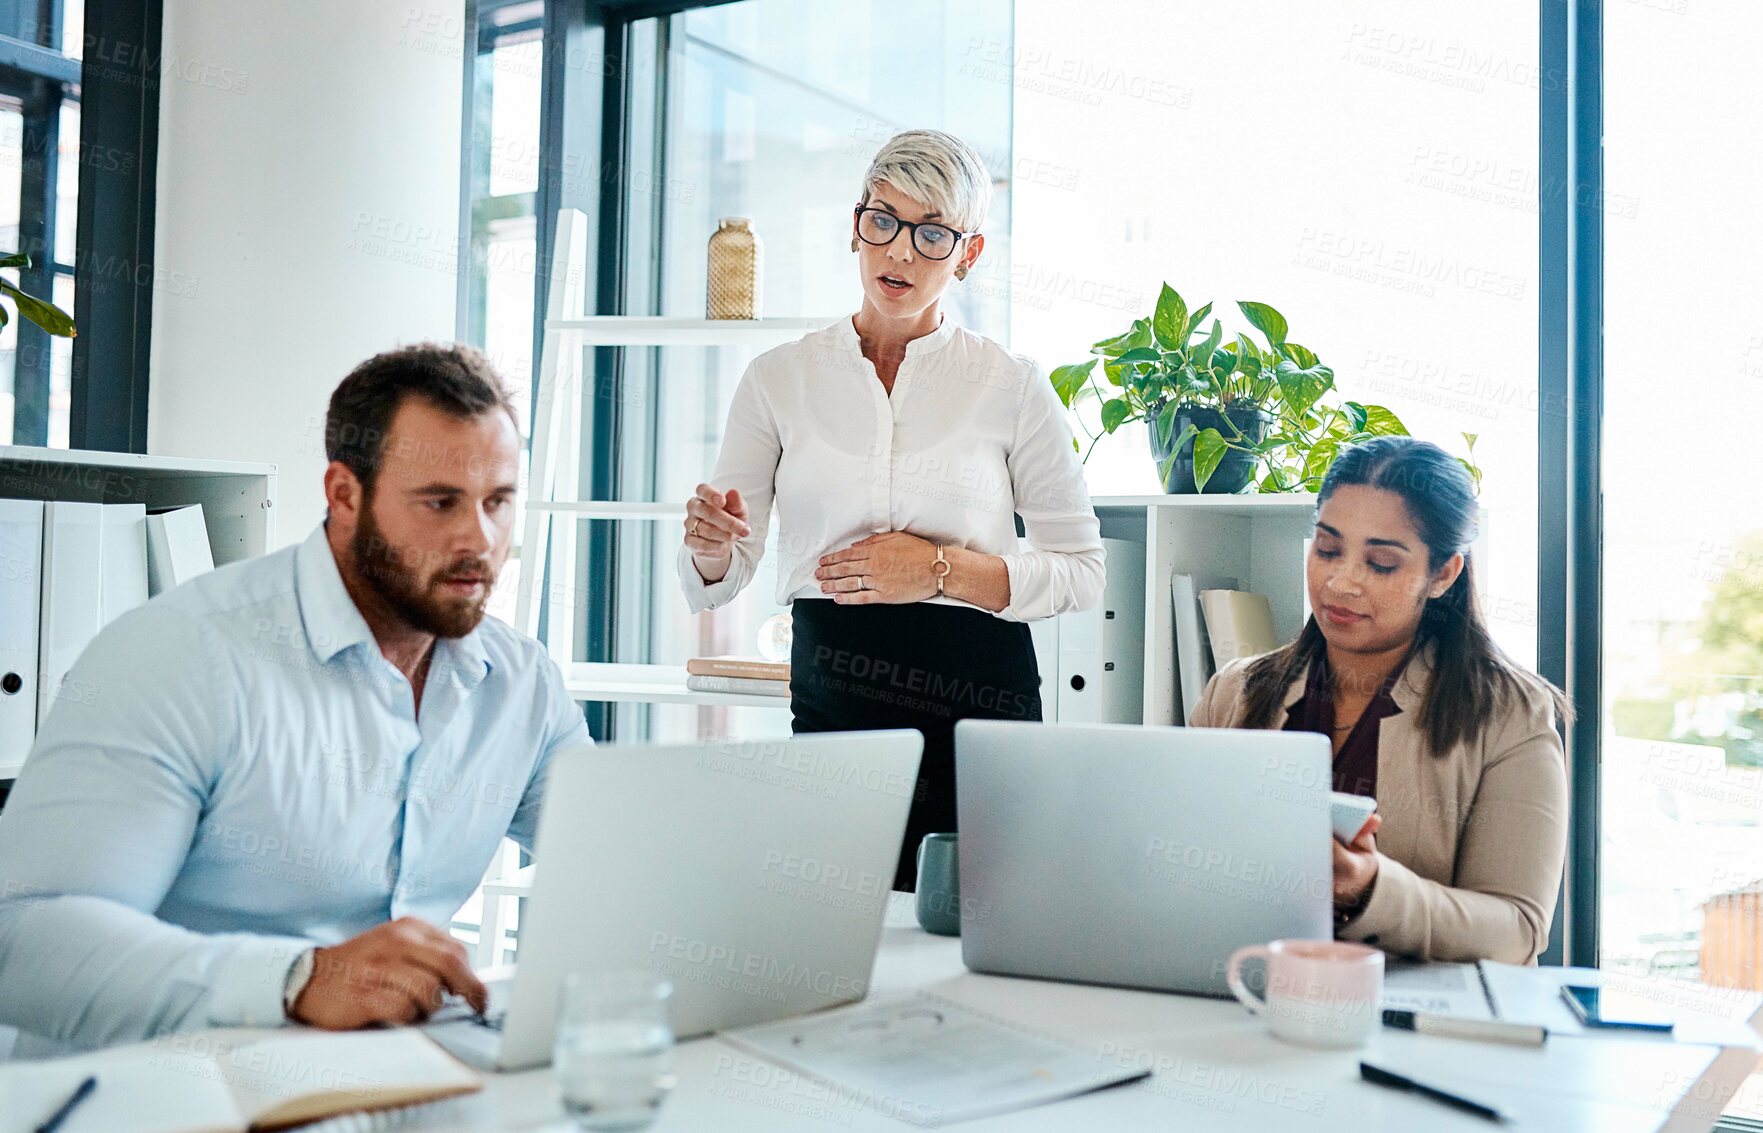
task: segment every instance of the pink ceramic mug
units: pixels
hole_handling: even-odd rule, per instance
[[[1280,940],[1238,949],[1228,960],[1227,982],[1233,994],[1254,1014],[1266,1016],[1277,1039],[1308,1046],[1346,1048],[1363,1045],[1378,1024],[1385,958],[1380,950],[1356,943],[1332,941]],[[1244,984],[1240,970],[1242,962],[1255,957],[1266,961],[1266,999],[1254,995]]]

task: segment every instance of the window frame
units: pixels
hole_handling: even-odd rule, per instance
[[[16,35],[0,34],[0,94],[20,103],[23,127],[17,250],[31,255],[31,268],[20,272],[19,286],[28,293],[52,299],[57,278],[74,276],[75,267],[66,260],[71,249],[56,248],[61,110],[64,102],[80,103],[82,63],[60,52],[65,0],[41,0],[34,14],[18,13]],[[14,414],[12,444],[48,445],[52,363],[51,336],[25,319],[18,320],[13,382]]]
[[[1576,719],[1563,725],[1571,804],[1564,897],[1542,962],[1594,967],[1598,964],[1601,814],[1602,662],[1601,424],[1604,375],[1602,342],[1603,310],[1602,0],[1545,0],[1540,4],[1538,382],[1538,666],[1540,674],[1565,690],[1576,708]]]
[[[146,453],[150,347],[155,265],[156,181],[164,0],[105,0],[89,5],[84,15],[84,43],[97,46],[105,65],[89,69],[80,61],[81,153],[74,270],[76,322],[83,327],[102,327],[104,332],[78,335],[73,342],[69,444],[71,448]],[[93,160],[93,154],[116,154],[116,161]]]
[[[490,218],[478,215],[480,198],[486,202],[498,202],[529,195],[520,193],[490,198],[487,193],[491,161],[477,150],[475,114],[479,60],[507,42],[544,40],[546,25],[543,15],[503,23],[498,17],[507,10],[528,6],[533,0],[467,0],[464,23],[460,205],[460,226],[458,236],[456,334],[460,341],[479,342],[485,334],[486,297],[476,286],[475,261],[478,243]],[[542,319],[534,319],[535,352],[542,335]],[[525,202],[514,200],[501,208],[516,208]],[[536,201],[527,207],[536,209]]]

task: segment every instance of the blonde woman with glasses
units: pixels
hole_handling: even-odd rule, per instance
[[[864,297],[855,315],[755,359],[736,389],[716,470],[688,502],[678,569],[692,611],[721,607],[749,583],[764,552],[768,525],[777,512],[778,599],[792,610],[791,707],[794,733],[901,727],[921,729],[927,744],[894,887],[914,888],[914,853],[923,834],[956,830],[952,732],[960,718],[1041,719],[1040,681],[1027,622],[1093,606],[1103,591],[1105,554],[1064,411],[1045,376],[1032,362],[955,323],[940,309],[945,292],[967,276],[986,247],[982,229],[992,189],[984,162],[966,142],[936,130],[900,132],[881,147],[864,175],[849,234]]]

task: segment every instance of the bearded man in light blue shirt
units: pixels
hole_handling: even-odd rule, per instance
[[[468,347],[425,345],[388,352],[359,365],[333,393],[326,420],[328,519],[300,545],[211,572],[115,620],[84,652],[63,687],[80,690],[52,707],[0,820],[0,1023],[21,1029],[20,1049],[97,1046],[178,1030],[297,1021],[337,1029],[421,1020],[451,991],[482,1009],[486,992],[444,927],[476,887],[504,836],[531,849],[548,763],[559,748],[588,741],[582,715],[542,647],[484,612],[511,543],[521,443],[509,395],[485,358]]]

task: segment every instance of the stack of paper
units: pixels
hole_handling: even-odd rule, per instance
[[[1680,975],[1637,975],[1606,969],[1522,966],[1483,961],[1480,965],[1497,1018],[1543,1026],[1553,1033],[1581,1036],[1587,1032],[1560,995],[1563,985],[1597,986],[1619,999],[1633,1002],[1646,1015],[1663,1015],[1674,1022],[1673,1032],[1646,1036],[1637,1032],[1610,1032],[1634,1041],[1670,1041],[1724,1045],[1754,1044],[1757,1034],[1750,1022],[1763,1008],[1763,997],[1754,991],[1710,986]]]
[[[1382,1008],[1454,1017],[1487,1020],[1496,1018],[1479,965],[1464,963],[1426,963],[1392,960],[1386,963]]]
[[[879,998],[848,1008],[724,1033],[722,1038],[757,1055],[829,1084],[836,1095],[848,1098],[851,1104],[914,1124],[933,1126],[1026,1108],[1149,1076],[1149,1069],[1121,1065],[935,995],[922,993]]]

